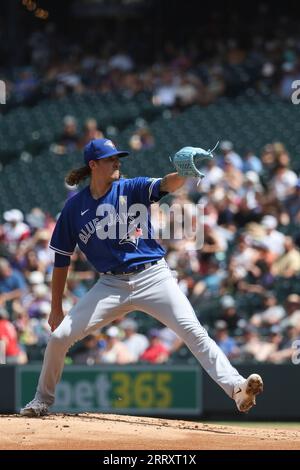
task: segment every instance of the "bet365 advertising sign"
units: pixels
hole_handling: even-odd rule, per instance
[[[156,415],[199,415],[202,411],[202,401],[201,368],[196,365],[161,365],[157,366],[133,365],[129,366],[66,366],[61,380],[57,387],[55,404],[52,408],[52,412],[109,412]],[[24,405],[33,398],[39,376],[40,366],[32,366],[18,367],[18,397],[20,406]]]

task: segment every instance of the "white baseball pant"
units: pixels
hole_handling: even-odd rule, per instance
[[[102,275],[98,281],[85,296],[81,298],[78,302],[65,317],[63,321],[51,335],[45,353],[43,365],[38,384],[36,397],[48,405],[54,404],[55,388],[60,379],[64,364],[64,358],[69,348],[77,341],[83,338],[92,332],[107,325],[117,318],[135,310],[143,311],[149,314],[173,330],[185,343],[202,366],[215,382],[232,398],[234,386],[245,380],[231,364],[227,358],[199,322],[191,305],[178,286],[165,260],[161,259],[158,263],[136,274],[116,275]]]

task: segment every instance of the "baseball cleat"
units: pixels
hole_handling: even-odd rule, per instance
[[[242,412],[248,412],[256,403],[256,395],[257,395],[263,392],[263,381],[259,374],[251,374],[244,383],[239,384],[234,387],[234,392],[233,397],[236,403],[238,410]]]
[[[20,414],[23,416],[32,417],[36,417],[43,416],[48,414],[48,405],[42,402],[36,398],[35,398],[30,402],[25,406],[25,407],[20,410]]]

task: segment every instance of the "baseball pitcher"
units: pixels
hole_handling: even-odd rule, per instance
[[[192,147],[184,147],[172,159],[177,171],[160,178],[137,177],[132,179],[120,178],[120,159],[127,156],[128,152],[118,150],[110,140],[104,138],[91,140],[84,149],[84,166],[70,172],[66,179],[68,184],[75,185],[89,177],[89,184],[66,202],[55,227],[50,245],[55,252],[55,261],[52,282],[52,308],[49,320],[52,332],[47,346],[35,397],[19,412],[25,416],[40,416],[48,413],[48,409],[54,402],[55,388],[60,379],[67,350],[76,342],[97,329],[105,327],[115,319],[134,310],[144,311],[170,328],[182,339],[205,370],[235,403],[240,411],[247,412],[255,403],[256,395],[263,391],[263,383],[260,375],[252,374],[246,379],[239,374],[199,322],[190,303],[178,286],[164,258],[165,250],[151,235],[151,221],[146,219],[151,203],[156,202],[165,194],[174,192],[181,187],[188,176],[203,177],[196,166],[197,160],[213,157],[212,152]],[[62,308],[62,298],[72,254],[77,244],[94,268],[101,274],[99,280],[84,297],[83,296],[65,317]]]

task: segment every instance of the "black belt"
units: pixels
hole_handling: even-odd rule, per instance
[[[136,273],[140,272],[158,263],[158,260],[152,262],[141,264],[131,268],[130,271],[120,271],[116,270],[108,271],[100,273],[101,274],[120,275],[122,275]]]

